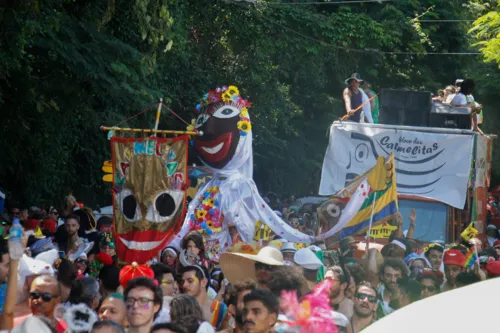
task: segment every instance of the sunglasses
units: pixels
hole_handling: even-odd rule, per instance
[[[436,288],[433,286],[428,286],[422,285],[422,289],[423,291],[427,290],[428,292],[432,293],[436,291]]]
[[[361,301],[365,300],[366,299],[371,303],[376,303],[377,301],[377,297],[372,295],[370,295],[363,293],[358,293],[356,296],[357,299]]]
[[[267,265],[262,263],[256,262],[255,265],[255,270],[270,270],[273,268],[269,265]]]
[[[75,263],[83,263],[88,264],[88,260],[81,258],[77,258],[75,261]]]
[[[42,301],[46,302],[50,302],[52,299],[58,297],[49,293],[30,292],[28,296],[32,299],[42,299]]]

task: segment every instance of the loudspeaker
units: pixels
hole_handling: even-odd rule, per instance
[[[471,109],[464,107],[452,107],[446,104],[438,102],[432,104],[430,116],[430,127],[450,128],[465,129],[471,129],[472,124],[471,121]]]
[[[380,112],[379,119],[381,124],[416,126],[428,126],[429,122],[429,117],[432,101],[431,93],[427,91],[418,91],[387,89],[382,89],[380,101]]]

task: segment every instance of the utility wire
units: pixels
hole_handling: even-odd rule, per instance
[[[318,5],[340,5],[347,4],[368,3],[374,3],[391,2],[395,0],[354,0],[353,1],[349,1],[327,2],[307,2],[289,3],[275,2],[271,2],[263,1],[255,2],[255,4],[281,5],[286,6],[291,6],[295,5],[297,6]]]
[[[321,40],[303,34],[297,31],[283,25],[264,16],[261,17],[271,23],[279,26],[286,30],[287,30],[306,39],[314,41],[336,49],[344,50],[349,52],[368,53],[375,53],[391,55],[479,55],[482,53],[476,52],[461,52],[463,53],[455,52],[416,52],[394,51],[382,51],[374,49],[359,49],[349,48],[331,44]]]

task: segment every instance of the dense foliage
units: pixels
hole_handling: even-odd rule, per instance
[[[385,87],[422,89],[434,91],[467,75],[478,80],[478,100],[484,103],[487,120],[486,132],[498,131],[499,118],[493,103],[493,88],[500,79],[499,70],[483,63],[480,56],[458,56],[426,53],[471,52],[475,37],[488,40],[490,35],[466,33],[473,26],[468,22],[428,22],[424,20],[474,20],[489,10],[487,1],[468,3],[450,0],[411,0],[340,5],[334,4],[302,6],[296,4],[307,0],[272,3],[261,1],[212,0],[56,1],[5,1],[0,10],[2,21],[0,40],[0,106],[3,112],[0,127],[0,149],[4,158],[0,166],[0,185],[15,199],[27,204],[53,203],[72,190],[79,199],[92,204],[110,203],[109,188],[102,181],[101,163],[110,157],[107,136],[98,130],[100,125],[112,125],[131,116],[162,97],[171,108],[188,121],[192,118],[191,110],[204,91],[218,85],[235,83],[254,104],[251,114],[254,127],[255,180],[262,191],[272,190],[284,194],[308,194],[317,192],[329,124],[344,112],[340,98],[345,79],[353,72],[358,72],[378,89]],[[153,112],[148,112],[123,125],[151,128],[154,118]],[[165,111],[159,128],[183,129],[185,125]]]

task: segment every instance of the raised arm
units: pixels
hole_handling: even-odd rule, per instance
[[[343,93],[343,97],[346,109],[346,112],[349,114],[352,109],[351,106],[351,94],[348,88],[345,88]]]

